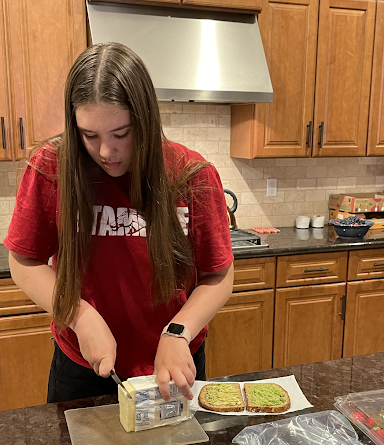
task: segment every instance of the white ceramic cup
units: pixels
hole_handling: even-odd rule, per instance
[[[310,218],[306,216],[298,216],[296,219],[296,228],[304,229],[308,229],[309,227],[310,222]]]
[[[313,228],[320,228],[324,227],[324,216],[320,215],[315,215],[310,218],[310,223]]]

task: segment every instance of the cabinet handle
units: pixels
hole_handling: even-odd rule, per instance
[[[319,125],[320,132],[320,136],[319,147],[322,148],[323,144],[323,138],[324,126],[324,122],[321,122],[320,127]]]
[[[329,268],[320,268],[316,269],[305,269],[304,271],[305,273],[316,272],[320,272],[329,271]]]
[[[375,267],[384,266],[384,263],[374,263],[374,265]]]
[[[22,150],[24,150],[25,146],[24,141],[24,131],[23,122],[23,118],[19,118],[20,132],[21,149]]]
[[[308,137],[307,143],[307,147],[310,148],[311,148],[312,144],[311,142],[312,138],[312,122],[311,120],[307,126],[307,139]]]
[[[342,305],[342,310],[339,314],[341,318],[341,320],[345,320],[346,308],[346,296],[345,294],[341,297]]]
[[[3,149],[6,149],[6,137],[5,126],[4,117],[1,117],[1,125],[2,137],[2,141]]]

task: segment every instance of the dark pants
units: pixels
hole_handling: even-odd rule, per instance
[[[83,398],[99,396],[109,394],[117,393],[117,386],[112,378],[104,378],[97,375],[93,370],[80,365],[74,362],[64,354],[55,341],[55,349],[53,357],[49,377],[47,403],[61,402]],[[205,361],[204,342],[193,356],[193,359],[197,370],[196,380],[206,380],[205,369]]]

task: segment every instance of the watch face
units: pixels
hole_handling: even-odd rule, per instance
[[[174,323],[170,323],[170,324],[168,327],[167,332],[168,332],[175,335],[182,335],[185,329],[184,325],[182,325]]]

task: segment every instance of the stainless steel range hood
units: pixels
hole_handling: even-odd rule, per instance
[[[243,103],[272,102],[273,92],[256,16],[252,15],[204,12],[179,8],[163,8],[91,1],[87,6],[93,43],[118,42],[125,44],[138,54],[147,66],[153,81],[159,101],[226,103],[230,104]]]

